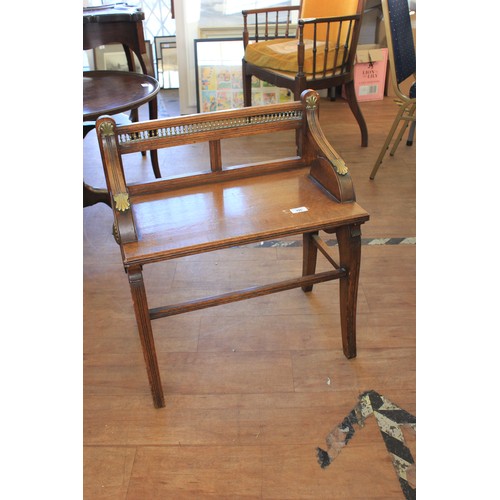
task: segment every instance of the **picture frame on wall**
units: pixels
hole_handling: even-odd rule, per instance
[[[179,75],[177,57],[177,53],[176,36],[162,36],[160,37],[155,37],[154,42],[156,61],[156,76],[161,88],[167,89],[170,88],[179,88]]]

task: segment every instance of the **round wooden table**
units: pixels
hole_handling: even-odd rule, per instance
[[[83,137],[94,128],[94,123],[101,115],[114,115],[136,109],[146,103],[150,105],[150,118],[157,118],[157,109],[156,96],[160,89],[158,81],[149,75],[124,71],[89,71],[83,73]],[[94,188],[84,183],[83,188],[84,200],[84,207],[100,202],[110,205],[109,196],[107,190]],[[161,177],[158,162],[157,151],[151,151],[151,160],[155,177]]]
[[[83,73],[83,121],[94,121],[103,114],[112,115],[137,108],[155,98],[160,89],[158,81],[150,76],[142,74],[124,71],[91,71]]]

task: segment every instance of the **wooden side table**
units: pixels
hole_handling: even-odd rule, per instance
[[[103,115],[115,115],[132,109],[136,109],[143,104],[155,101],[160,88],[158,81],[149,75],[123,71],[92,71],[83,73],[83,137],[94,128],[94,121]],[[99,202],[103,202],[111,206],[108,191],[104,189],[97,189],[83,183],[83,203],[84,207],[93,205]],[[156,179],[160,177],[157,155],[157,151],[151,151],[151,158]],[[152,158],[155,153],[156,166],[158,170],[155,170],[155,163]],[[89,126],[85,122],[90,122]]]
[[[124,48],[127,59],[128,66],[130,71],[136,70],[133,58],[132,51],[136,55],[141,66],[142,72],[153,77],[155,76],[153,66],[146,49],[142,22],[145,17],[144,12],[133,8],[109,8],[105,9],[88,9],[83,11],[83,50],[91,49],[101,45],[112,44],[121,44]]]
[[[155,78],[153,64],[147,52],[142,23],[145,17],[144,11],[132,7],[115,6],[107,8],[85,8],[83,12],[83,50],[88,50],[105,44],[122,44],[126,57],[129,71],[135,72],[140,69],[135,67],[134,53],[138,60],[143,74]],[[154,99],[148,100],[149,119],[158,119],[158,107],[156,93]],[[151,160],[154,174],[156,178],[161,177],[156,151],[151,151]],[[138,109],[129,107],[132,121],[138,121]]]

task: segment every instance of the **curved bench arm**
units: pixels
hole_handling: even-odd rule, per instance
[[[127,187],[124,175],[122,161],[117,149],[116,122],[111,116],[101,116],[96,123],[96,129],[99,140],[99,144],[103,161],[104,169],[108,191],[110,194],[115,220],[114,230],[116,239],[123,243],[137,241],[137,236]]]
[[[356,200],[352,180],[347,166],[342,158],[328,141],[324,134],[319,121],[319,94],[311,90],[305,90],[301,96],[301,100],[305,109],[307,124],[307,139],[311,143],[316,155],[312,162],[310,175],[328,191],[335,199],[341,203],[352,202]]]

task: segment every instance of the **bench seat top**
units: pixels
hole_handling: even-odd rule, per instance
[[[356,202],[339,203],[309,175],[309,167],[241,179],[218,182],[152,194],[132,196],[131,203],[139,241],[122,244],[124,266],[154,262],[209,251],[317,230],[334,229],[345,224],[362,223],[368,220],[369,216]]]

